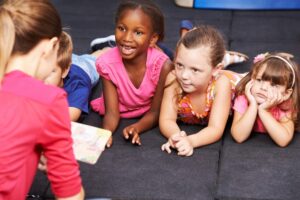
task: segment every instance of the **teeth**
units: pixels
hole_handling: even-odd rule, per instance
[[[133,53],[135,49],[129,46],[122,45],[121,48],[123,54],[128,55]]]

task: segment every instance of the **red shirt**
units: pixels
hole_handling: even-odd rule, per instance
[[[1,118],[0,123],[0,200],[14,200],[25,199],[26,195],[29,190],[35,175],[41,151],[43,151],[47,160],[47,174],[50,181],[53,193],[59,197],[67,197],[72,196],[80,192],[81,186],[81,181],[78,164],[75,159],[72,148],[72,141],[70,131],[70,120],[66,98],[66,93],[62,90],[53,86],[49,86],[19,71],[13,71],[5,76],[0,87],[0,114]]]

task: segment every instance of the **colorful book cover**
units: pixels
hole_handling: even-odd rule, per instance
[[[108,140],[111,135],[111,132],[107,130],[88,125],[75,122],[71,122],[71,127],[73,142],[73,146],[75,157],[78,161],[80,161],[91,164],[95,164],[103,151],[105,150],[105,146]]]

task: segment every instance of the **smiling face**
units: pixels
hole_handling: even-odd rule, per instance
[[[262,78],[266,68],[266,66],[262,66],[259,70],[256,76],[252,77],[252,79],[254,79],[253,87],[252,85],[251,92],[252,94],[256,100],[258,104],[261,104],[265,102],[268,98],[268,94],[271,90],[275,90],[279,92],[282,96],[286,95],[286,86],[282,85],[278,85],[274,84],[270,81],[264,80]]]
[[[201,92],[206,92],[207,88],[212,76],[216,69],[211,66],[209,58],[210,48],[205,46],[202,46],[197,48],[187,49],[182,43],[178,48],[175,60],[174,62],[175,66],[175,71],[177,79],[182,88],[184,92],[188,93]]]
[[[155,44],[158,37],[153,31],[151,20],[151,18],[147,15],[140,9],[127,9],[122,12],[116,24],[115,35],[117,47],[118,47],[120,52],[123,59],[132,59],[141,56],[141,55],[146,56],[147,54],[147,50],[150,44]]]

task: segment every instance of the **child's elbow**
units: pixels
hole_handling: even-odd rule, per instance
[[[235,130],[231,130],[231,135],[235,142],[239,143],[240,144],[244,142],[245,140],[245,138],[240,137],[239,132],[238,134]]]
[[[235,142],[239,144],[244,143],[242,142],[246,141],[240,138],[233,137]]]
[[[284,140],[286,141],[282,141],[276,142],[279,147],[284,148],[288,146],[290,142],[290,140]]]

